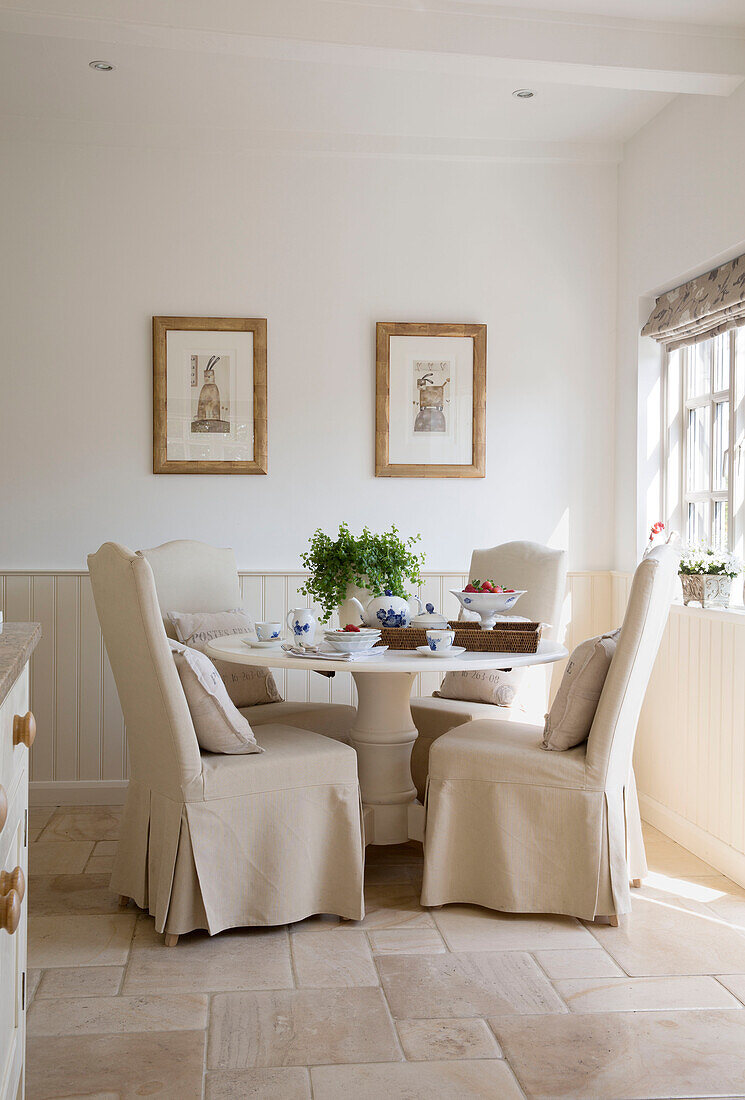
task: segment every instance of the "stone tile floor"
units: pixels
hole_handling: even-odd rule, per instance
[[[745,1096],[745,891],[652,828],[646,830],[651,875],[634,895],[634,912],[616,929],[552,917],[510,917],[463,905],[430,912],[420,907],[421,845],[367,849],[367,916],[357,924],[330,917],[315,917],[290,928],[230,931],[213,938],[195,932],[167,950],[148,916],[131,907],[121,913],[107,887],[120,813],[105,806],[31,810],[27,1100],[83,1097],[106,1100],[146,1097],[283,1100],[396,1100],[557,1098],[608,1100]]]

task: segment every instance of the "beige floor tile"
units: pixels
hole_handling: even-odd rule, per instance
[[[482,908],[457,905],[434,911],[434,919],[450,951],[507,951],[534,950],[546,948],[568,949],[594,946],[592,938],[585,928],[573,918],[556,916],[524,916],[500,913]]]
[[[676,875],[665,875],[658,872],[650,872],[645,878],[641,888],[633,892],[633,898],[646,897],[661,901],[668,901],[674,898],[683,898],[705,904],[713,903],[729,897],[745,899],[745,891],[723,876],[714,875],[702,876],[684,874]]]
[[[603,949],[596,947],[586,949],[533,951],[532,955],[551,980],[579,978],[624,977],[623,972]]]
[[[93,843],[85,841],[67,842],[54,840],[52,841],[38,841],[30,845],[29,854],[29,876],[82,873],[92,852]]]
[[[398,1100],[525,1100],[508,1066],[501,1060],[473,1060],[461,1062],[455,1061],[406,1063],[389,1065],[325,1066],[313,1068],[311,1074],[314,1100],[379,1100],[383,1097],[394,1097]]]
[[[717,975],[718,981],[724,985],[737,999],[745,1005],[745,973],[738,975]]]
[[[493,1034],[484,1020],[479,1018],[462,1019],[402,1020],[396,1021],[399,1036],[407,1061],[427,1061],[496,1058],[501,1057],[501,1052]]]
[[[43,974],[41,969],[28,967],[27,972],[27,982],[26,997],[27,1007],[30,1007],[37,993]]]
[[[288,928],[291,933],[299,933],[323,931],[330,931],[338,927],[343,924],[341,918],[336,915],[328,914],[318,914],[313,916],[289,925]],[[357,922],[346,922],[345,926],[347,929],[355,927]]]
[[[420,869],[416,864],[398,863],[374,863],[365,865],[365,885],[410,884],[418,878]]]
[[[330,937],[324,932],[311,932],[293,937],[292,950],[297,984],[301,987],[330,988],[334,987],[375,986],[380,984],[365,932],[355,930],[347,930]]]
[[[65,807],[56,811],[43,830],[41,836],[41,841],[116,841],[118,836],[121,812],[115,807]]]
[[[658,832],[650,836],[645,836],[645,849],[647,861],[650,871],[671,875],[687,874],[705,876],[714,873],[711,867],[688,850],[662,834]]]
[[[353,927],[367,930],[394,927],[427,927],[434,928],[434,922],[428,910],[422,908],[419,901],[419,894],[414,892],[412,884],[388,884],[365,886],[365,916],[363,920],[353,923]]]
[[[266,1068],[220,1073],[209,1073],[206,1078],[206,1100],[278,1100],[310,1100],[311,1095],[309,1071],[304,1067],[285,1067],[283,1068]]]
[[[30,916],[28,923],[29,946],[28,951],[29,965],[42,968],[57,967],[122,965],[126,962],[136,918],[133,914],[74,916]]]
[[[154,1097],[158,1100],[201,1100],[204,1050],[204,1032],[152,1032],[120,1035],[83,1035],[58,1037],[42,1036],[29,1038],[27,1049],[27,1073],[26,1094],[29,1100],[51,1100],[55,1098],[112,1094],[118,1100],[138,1100],[142,1097]]]
[[[491,1014],[566,1012],[565,1007],[537,965],[527,953],[511,952],[478,952],[429,956],[401,955],[379,956],[377,960],[385,992],[393,1014],[398,1018],[430,1018],[483,1016]]]
[[[594,924],[588,926],[592,934],[628,975],[638,976],[732,973],[745,972],[745,936],[711,913],[709,908],[684,899],[661,902],[645,898],[634,898],[632,913],[622,918],[618,928]]]
[[[94,856],[115,856],[117,851],[118,845],[118,841],[98,841],[95,845],[93,853]]]
[[[31,912],[34,916],[55,914],[64,915],[99,914],[118,912],[118,897],[109,890],[110,875],[97,875],[85,873],[48,876],[35,876],[31,881],[29,895]]]
[[[44,828],[53,815],[57,807],[53,806],[42,807],[32,806],[28,812],[28,839],[30,844],[36,841]]]
[[[554,982],[555,988],[572,1012],[581,1013],[631,1011],[654,1011],[721,1008],[734,1009],[739,1008],[737,1000],[711,976],[682,976],[678,977],[572,979]]]
[[[98,856],[93,854],[89,859],[84,870],[86,874],[104,875],[109,880],[113,868],[114,860],[114,856]]]
[[[745,1047],[745,1014],[740,1010],[694,1010],[681,1012],[600,1013],[587,1015],[572,1014],[535,1017],[507,1017],[489,1020],[505,1054],[525,1091],[535,1100],[567,1098],[577,1100],[655,1100],[697,1096],[719,1096],[743,1091],[743,1051]]]
[[[176,947],[165,949],[162,936],[155,932],[154,923],[150,918],[138,921],[128,967],[122,989],[123,994],[178,992],[205,992],[242,989],[293,988],[288,935],[284,930],[266,930],[242,929],[225,931],[213,937],[203,933],[194,933],[181,937]]]
[[[88,966],[90,967],[55,968],[44,972],[37,993],[38,998],[55,997],[87,998],[94,997],[115,997],[119,991],[125,967],[107,966]]]
[[[428,954],[444,953],[447,949],[437,928],[413,928],[401,927],[371,931],[368,934],[373,953],[377,955],[394,954]]]
[[[392,1061],[401,1059],[398,1043],[381,991],[376,988],[367,987],[354,989],[310,989],[218,994],[213,998],[209,1034],[208,1065],[210,1069],[231,1069],[291,1065],[311,1065],[344,1062]]]
[[[206,994],[180,994],[165,996],[129,996],[61,998],[39,998],[29,1012],[28,1025],[30,1035],[116,1034],[145,1031],[193,1031],[206,1029],[208,1021],[208,998]]]
[[[725,921],[728,925],[745,934],[745,898],[730,894],[722,895],[706,904],[706,908],[718,919]]]

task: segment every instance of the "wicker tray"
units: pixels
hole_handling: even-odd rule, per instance
[[[541,624],[532,622],[500,623],[492,630],[483,631],[478,623],[454,620],[449,622],[449,626],[456,631],[455,645],[464,646],[468,651],[495,652],[536,653],[541,636]],[[427,646],[426,629],[417,627],[395,628],[382,627],[380,644],[396,650],[413,650],[420,646]]]

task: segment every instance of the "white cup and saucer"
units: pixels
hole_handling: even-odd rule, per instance
[[[417,647],[417,652],[428,657],[445,658],[459,655],[465,651],[465,647],[454,646],[455,634],[454,629],[428,629],[426,633],[427,645]]]
[[[276,648],[280,646],[282,641],[281,637],[282,627],[282,623],[278,621],[273,621],[269,622],[263,622],[255,624],[257,639],[244,639],[245,644],[251,648]]]

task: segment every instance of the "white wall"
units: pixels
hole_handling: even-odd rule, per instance
[[[659,456],[646,441],[656,435],[658,347],[650,340],[637,336],[656,294],[710,268],[720,261],[745,252],[745,224],[742,183],[745,178],[745,84],[728,98],[679,96],[627,143],[619,173],[619,339],[616,384],[616,567],[632,569],[648,520],[658,518],[654,503]]]
[[[3,331],[2,456],[0,567],[81,569],[87,553],[109,538],[138,548],[182,535],[234,546],[242,568],[297,570],[301,551],[315,526],[398,524],[405,532],[422,532],[430,569],[465,569],[472,547],[522,536],[569,546],[571,569],[608,568],[612,563],[613,392],[616,292],[616,166],[206,153],[192,150],[17,142],[7,142],[0,158],[0,327]],[[151,475],[151,314],[261,315],[268,317],[269,477]],[[487,322],[488,328],[488,479],[408,481],[373,478],[374,322],[395,319]]]

